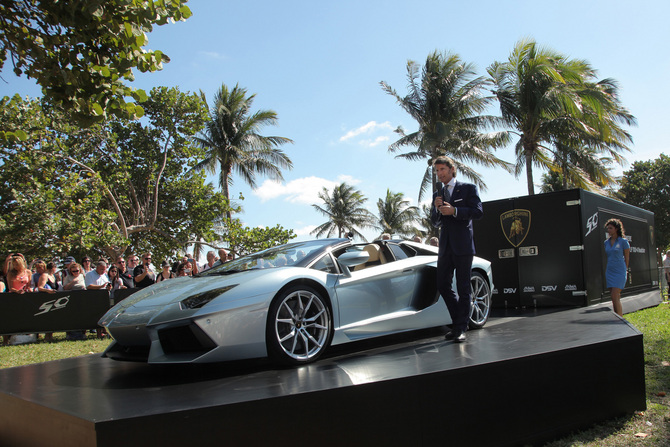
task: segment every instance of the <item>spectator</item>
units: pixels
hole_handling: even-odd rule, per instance
[[[214,267],[220,265],[228,261],[228,259],[229,253],[224,249],[219,249],[218,251],[219,257],[217,261],[211,266]]]
[[[86,288],[85,279],[81,267],[78,263],[74,262],[70,262],[66,268],[68,269],[64,271],[68,274],[63,278],[63,290],[85,290]]]
[[[421,236],[417,235],[415,235],[413,239],[414,242],[421,243],[422,241]]]
[[[176,277],[175,273],[171,271],[171,269],[170,265],[168,261],[163,261],[161,265],[162,269],[162,270],[156,277],[156,282],[158,282]]]
[[[138,257],[134,255],[130,255],[128,258],[127,266],[127,270],[134,276],[134,269],[139,265],[139,261]]]
[[[10,253],[6,258],[2,271],[6,281],[8,274],[9,266],[10,262],[14,256],[18,256],[24,259],[24,263],[26,261],[25,260],[24,256],[20,253]]]
[[[30,286],[31,280],[31,271],[26,266],[25,260],[21,254],[14,254],[9,260],[7,268],[7,279],[10,292],[18,293],[33,292]]]
[[[41,260],[35,263],[36,272],[33,276],[35,284],[35,291],[42,292],[51,293],[55,293],[57,289],[57,285],[54,276],[48,271],[47,266],[45,262]],[[50,263],[49,266],[53,267],[53,263]]]
[[[35,259],[31,264],[30,270],[32,271],[31,278],[30,286],[32,290],[36,292],[37,285],[39,278],[46,270],[46,264],[40,259]],[[38,264],[40,264],[40,270],[38,273]]]
[[[95,263],[96,268],[85,274],[85,284],[87,290],[98,290],[102,289],[111,290],[112,285],[107,274],[107,262],[100,260]]]
[[[152,257],[151,253],[146,252],[141,259],[143,259],[142,264],[134,268],[134,280],[136,288],[144,288],[149,286],[155,283],[156,278],[155,273],[152,269],[151,264]]]
[[[429,245],[437,247],[439,247],[439,239],[436,237],[431,237],[429,240]]]
[[[134,283],[133,272],[129,271],[126,265],[126,261],[124,260],[123,256],[119,256],[116,261],[116,265],[118,269],[118,274],[125,288],[134,288]]]
[[[118,267],[115,265],[111,265],[107,273],[108,278],[111,285],[110,297],[113,297],[115,291],[121,289],[127,288],[120,277]]]
[[[663,264],[665,271],[666,285],[670,285],[670,251],[669,249],[666,253],[665,260],[664,258]]]
[[[6,258],[6,262],[5,262],[0,270],[0,293],[5,293],[8,289],[8,285],[6,276],[7,274],[7,265],[11,255]]]
[[[69,265],[74,262],[76,262],[75,258],[71,256],[67,256],[63,261],[63,270],[61,271],[61,275],[63,282],[69,271]]]
[[[391,239],[391,235],[388,233],[383,233],[381,236],[381,240],[389,240]]]
[[[52,261],[47,264],[47,274],[49,275],[49,279],[52,279],[55,286],[55,290],[59,290],[63,287],[60,279],[60,275],[58,271],[58,266],[57,262]]]
[[[194,258],[196,257],[190,257],[189,256],[188,261],[191,265],[191,270],[192,274],[198,274],[199,272],[199,268],[197,263]]]
[[[191,276],[191,269],[189,261],[180,263],[177,269],[177,275],[178,277],[185,276]]]
[[[206,254],[207,259],[207,263],[205,263],[202,269],[203,272],[213,267],[218,258],[216,256],[214,252],[215,251],[208,251],[207,256]]]
[[[83,274],[85,275],[89,272],[93,270],[91,263],[91,258],[87,257],[89,256],[84,256],[82,259],[81,266],[83,270]]]

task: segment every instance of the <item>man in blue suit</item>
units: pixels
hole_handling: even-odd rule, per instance
[[[437,268],[437,287],[447,306],[453,323],[452,328],[444,338],[464,343],[469,321],[472,289],[471,284],[471,270],[475,248],[473,234],[472,219],[480,219],[483,215],[483,208],[475,184],[456,182],[456,167],[453,161],[445,156],[439,156],[434,160],[433,165],[437,176],[442,185],[433,195],[433,206],[431,210],[431,219],[434,226],[441,227]],[[452,287],[452,279],[456,272],[457,296]]]

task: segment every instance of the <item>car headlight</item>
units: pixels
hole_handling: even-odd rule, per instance
[[[237,284],[219,288],[193,295],[181,301],[180,305],[182,310],[191,309],[201,308],[219,296],[237,286]]]

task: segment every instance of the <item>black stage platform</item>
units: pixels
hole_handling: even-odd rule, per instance
[[[201,366],[160,367],[111,361],[96,355],[0,370],[0,444],[8,446],[145,446],[149,445],[248,446],[344,445],[369,446],[499,446],[536,444],[592,423],[646,408],[642,333],[603,307],[574,309],[551,313],[512,311],[492,319],[484,330],[469,332],[466,344],[443,341],[443,330],[428,330],[334,350],[330,356],[312,365],[290,369],[276,369],[262,361]]]

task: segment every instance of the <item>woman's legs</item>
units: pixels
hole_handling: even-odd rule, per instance
[[[621,289],[612,287],[614,288],[610,288],[613,307],[614,312],[621,316],[623,316],[623,312],[622,305],[620,300],[621,294]]]

